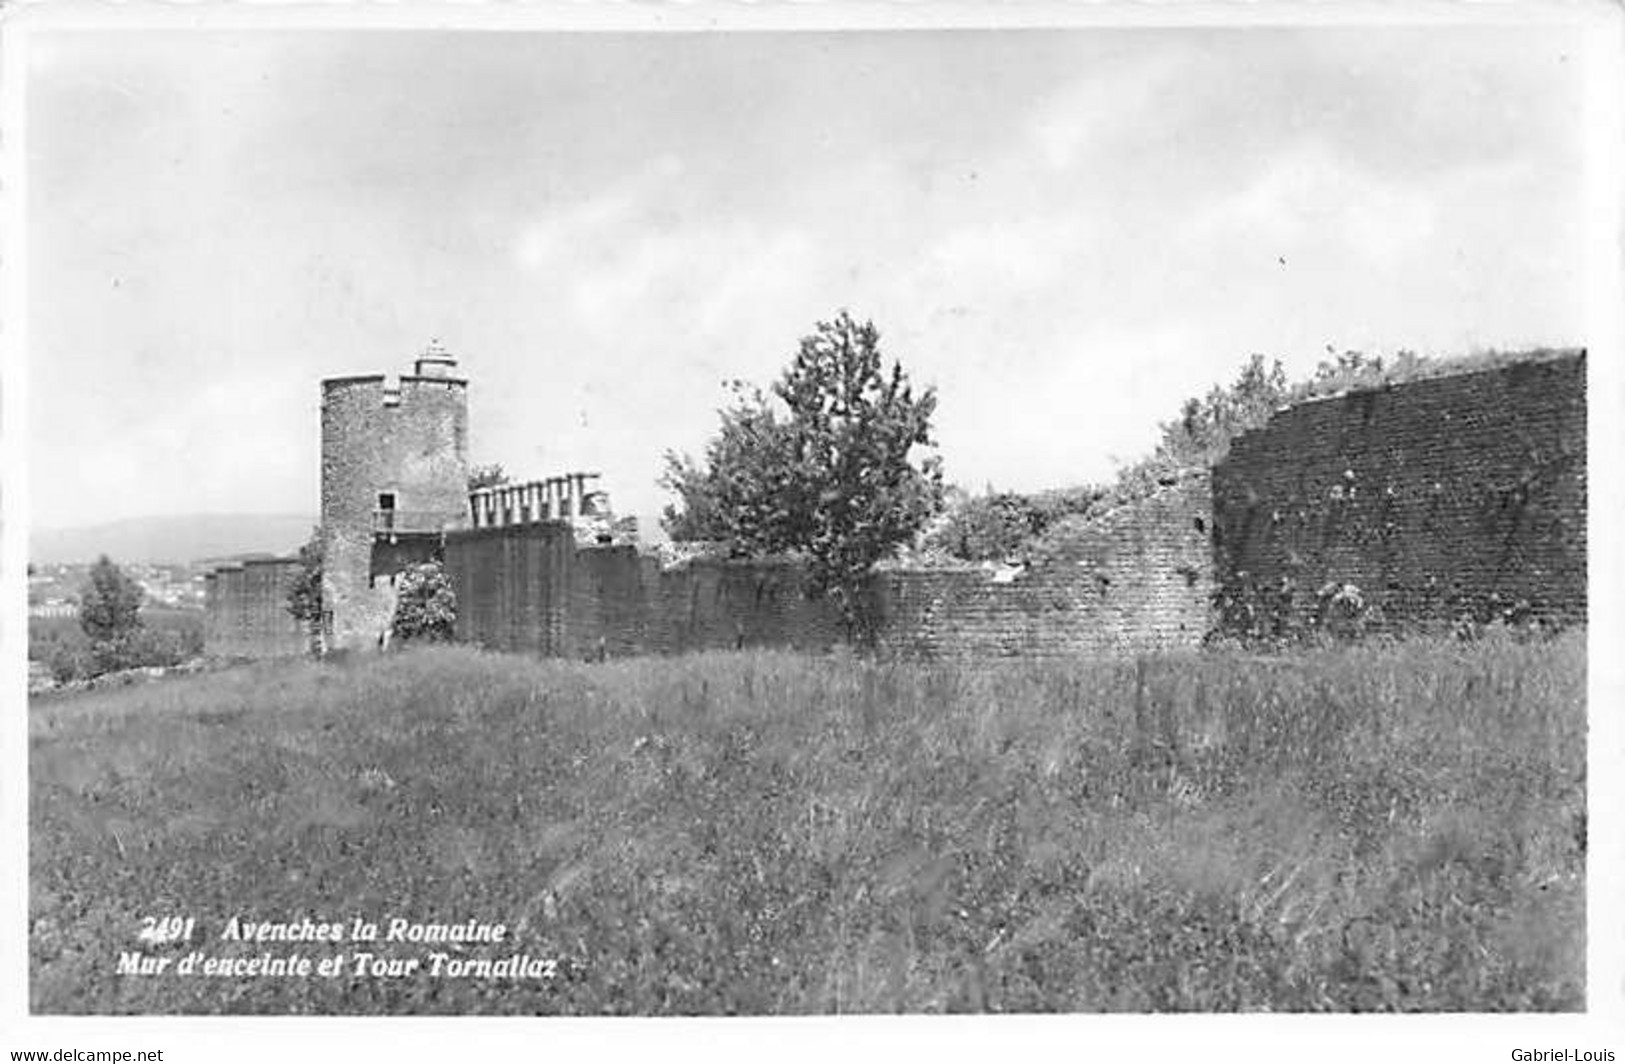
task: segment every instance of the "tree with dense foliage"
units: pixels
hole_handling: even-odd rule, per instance
[[[101,555],[91,570],[80,595],[79,624],[91,643],[107,642],[128,636],[141,627],[139,612],[144,596],[143,589],[106,555]]]
[[[1029,496],[1006,492],[990,492],[966,501],[955,513],[937,538],[953,556],[968,560],[1003,560],[1017,554],[1029,538],[1043,531],[1043,524]]]
[[[99,673],[130,667],[135,663],[137,637],[142,627],[140,609],[144,596],[143,588],[105,555],[101,555],[90,571],[88,579],[81,591],[78,618],[82,630],[89,641],[95,671]]]
[[[1062,519],[1093,514],[1107,496],[1105,489],[1088,486],[1049,490],[1028,494],[988,490],[980,496],[963,496],[924,538],[920,546],[923,554],[975,562],[1019,559],[1028,555],[1035,541]]]
[[[717,512],[709,469],[697,463],[688,455],[667,451],[664,457],[665,470],[658,481],[659,486],[677,498],[663,507],[660,524],[670,538],[677,542],[720,541],[729,534]],[[708,454],[728,432],[728,423],[736,411],[725,409],[719,411],[724,428],[708,447]]]
[[[323,616],[321,530],[318,525],[312,531],[310,538],[299,548],[298,555],[300,570],[288,584],[286,609],[306,627],[310,651],[317,654],[321,650]]]
[[[941,460],[932,452],[931,419],[937,404],[933,387],[916,392],[898,361],[885,371],[875,324],[856,320],[843,309],[832,322],[818,322],[769,394],[733,382],[734,404],[720,412],[721,428],[707,445],[704,466],[669,452],[662,485],[678,497],[662,524],[674,539],[721,540],[736,557],[795,553],[807,558],[810,591],[833,599],[854,638],[867,638],[873,621],[865,591],[875,563],[909,540],[942,505]]]
[[[397,579],[397,601],[392,627],[394,637],[404,642],[420,641],[445,642],[453,638],[456,602],[451,583],[440,562],[430,561],[411,566],[402,572]]]

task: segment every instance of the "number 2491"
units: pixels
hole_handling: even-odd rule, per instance
[[[195,920],[191,917],[174,916],[161,918],[148,916],[143,919],[143,926],[136,936],[139,940],[155,944],[190,940],[194,929]]]

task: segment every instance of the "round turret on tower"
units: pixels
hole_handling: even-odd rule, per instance
[[[448,378],[453,376],[457,363],[456,359],[442,346],[439,338],[434,338],[414,362],[414,375],[421,377]]]
[[[330,648],[363,648],[379,645],[394,616],[394,577],[407,566],[440,557],[445,529],[460,526],[467,521],[467,380],[453,376],[457,362],[436,340],[414,361],[414,372],[393,382],[381,374],[326,379],[322,383],[321,531],[323,568],[324,643]]]

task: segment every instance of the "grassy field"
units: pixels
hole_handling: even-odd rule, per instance
[[[1545,643],[1423,641],[1259,659],[1221,653],[1115,663],[883,664],[755,652],[578,665],[436,648],[346,665],[282,663],[35,702],[31,710],[31,1002],[34,1012],[693,1014],[1107,1010],[1576,1010],[1584,1007],[1584,633]],[[117,975],[120,952],[254,956],[264,951],[421,957],[427,948],[408,944],[256,945],[219,940],[231,916],[251,921],[505,922],[510,940],[456,955],[496,958],[512,950],[555,962],[551,979],[355,976],[239,978]],[[134,939],[144,917],[195,917],[191,943],[145,947]]]

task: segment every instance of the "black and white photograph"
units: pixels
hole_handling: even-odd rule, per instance
[[[1182,1058],[1232,1054],[1609,1062],[1624,1056],[1617,653],[1605,633],[1619,607],[1620,313],[1621,9],[1609,4],[1431,5],[1423,16],[1350,5],[873,5],[587,5],[27,7],[0,11],[5,57],[4,556],[6,929],[2,1049],[14,1060],[190,1060],[248,1058],[364,1059],[374,1036],[399,1060],[552,1049],[565,1017],[574,1054],[604,1031],[639,1053],[767,1052],[786,1040],[817,1053],[1102,1052]],[[455,1027],[324,1027],[315,1018],[464,1017]]]

